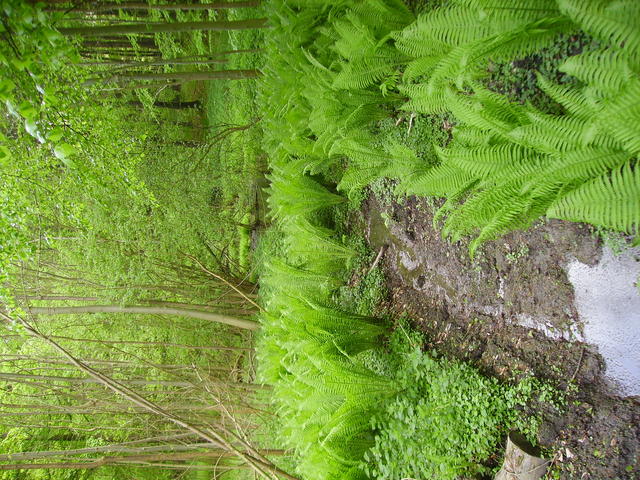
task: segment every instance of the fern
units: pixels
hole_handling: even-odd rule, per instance
[[[523,186],[523,192],[531,192],[536,196],[546,195],[562,187],[578,185],[590,179],[615,169],[630,159],[629,153],[600,148],[586,148],[564,154],[534,177]]]
[[[453,148],[443,149],[436,147],[436,151],[441,159],[449,165],[456,167],[469,174],[480,179],[494,177],[499,178],[504,170],[510,169],[526,161],[530,158],[531,154],[528,150],[516,144],[504,143],[494,146],[471,148],[466,147],[462,148],[451,147]]]
[[[579,0],[557,0],[561,12],[571,18],[587,32],[597,37],[608,40],[612,44],[618,46],[623,45],[627,54],[637,62],[640,57],[640,33],[637,22],[640,17],[640,6],[636,0],[591,0],[587,2]]]
[[[585,83],[606,93],[614,94],[623,88],[633,78],[634,73],[629,63],[626,52],[608,49],[606,50],[598,50],[571,57],[561,65],[560,70],[573,76],[581,80]]]
[[[640,222],[640,167],[629,162],[622,167],[584,184],[563,196],[548,209],[547,215],[553,218],[559,218],[574,221],[582,221],[637,235]]]
[[[408,194],[422,196],[448,196],[454,192],[459,192],[465,185],[469,185],[474,178],[473,176],[451,165],[443,164],[430,170],[426,173],[417,175],[403,182],[398,191]]]

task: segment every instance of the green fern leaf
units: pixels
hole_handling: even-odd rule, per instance
[[[640,31],[637,27],[640,23],[640,4],[635,0],[591,0],[587,2],[580,0],[557,0],[561,12],[569,17],[589,33],[616,46],[624,45],[624,49],[637,61],[640,57]]]
[[[552,205],[547,212],[548,217],[584,222],[637,235],[640,224],[640,169],[637,163],[634,165],[630,162],[621,168],[615,170],[610,174],[603,175],[583,185],[568,193]]]

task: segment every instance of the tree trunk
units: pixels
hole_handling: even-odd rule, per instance
[[[72,12],[93,13],[106,12],[122,10],[209,10],[239,8],[250,8],[259,6],[259,0],[247,0],[245,1],[217,2],[195,4],[191,3],[162,4],[152,5],[145,2],[128,2],[117,4],[105,4],[82,8],[74,8]],[[67,11],[61,8],[51,10],[60,11]]]
[[[153,103],[154,108],[155,107],[171,109],[182,109],[194,107],[195,108],[201,107],[201,103],[200,100],[188,101],[183,101],[179,99],[178,100],[168,101],[157,101]],[[138,101],[133,101],[128,104],[137,105],[141,105]]]
[[[201,350],[240,351],[252,351],[254,348],[247,347],[207,346],[209,345],[201,346],[187,345],[168,342],[135,341],[117,340],[102,340],[83,338],[77,338],[62,336],[51,336],[50,338],[58,340],[72,341],[86,343],[95,343],[107,345],[135,345],[143,347],[150,347],[154,348],[158,346],[182,348]],[[2,335],[0,338],[20,338],[20,335]]]
[[[23,383],[28,383],[31,381],[36,381],[57,382],[75,384],[100,384],[101,382],[91,377],[84,378],[46,375],[33,375],[18,373],[12,373],[0,372],[0,381],[5,380],[11,380]],[[138,379],[121,379],[120,382],[133,385],[148,386],[192,387],[197,384],[190,381],[154,380]],[[232,388],[251,389],[265,389],[269,387],[263,385],[239,382],[235,382],[215,381],[207,380],[208,384],[228,387]]]
[[[148,62],[140,61],[103,63],[103,65],[115,68],[144,68],[156,66],[190,65],[200,65],[223,64],[227,63],[227,61],[223,59],[201,58],[203,59],[181,59],[178,58],[174,59],[167,59],[159,61],[152,61]],[[108,74],[108,71],[104,72]]]
[[[259,328],[259,323],[252,320],[244,319],[221,315],[213,313],[188,309],[164,307],[132,306],[128,307],[117,305],[87,305],[83,306],[63,307],[32,307],[28,310],[33,314],[55,315],[74,314],[115,313],[147,314],[156,315],[175,315],[221,323],[239,328],[251,330],[255,330]]]
[[[223,70],[219,71],[197,72],[148,73],[136,73],[120,74],[105,78],[94,78],[86,81],[81,85],[88,87],[101,82],[108,83],[112,82],[117,83],[126,83],[138,81],[176,81],[185,82],[189,81],[226,80],[238,80],[258,77],[261,73],[257,70]]]
[[[0,316],[12,325],[18,320],[29,334],[44,341],[63,355],[81,371],[99,381],[103,386],[124,397],[136,405],[156,414],[165,420],[194,434],[215,446],[232,453],[247,464],[258,474],[265,478],[269,478],[281,476],[290,480],[298,480],[296,477],[280,469],[257,451],[239,435],[235,434],[223,425],[212,428],[203,428],[187,421],[163,409],[158,405],[137,393],[121,383],[93,369],[80,361],[60,345],[41,333],[20,317],[14,319],[0,311]],[[243,447],[235,446],[238,444]]]
[[[267,27],[267,18],[230,21],[213,21],[191,22],[161,23],[143,23],[127,25],[93,26],[61,28],[58,30],[64,35],[80,35],[86,37],[96,37],[112,35],[124,35],[146,33],[174,33],[192,31],[221,31],[254,29]]]

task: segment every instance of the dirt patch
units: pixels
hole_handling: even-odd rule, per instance
[[[582,341],[583,326],[574,305],[574,291],[564,268],[573,259],[592,266],[600,260],[601,245],[586,225],[558,221],[542,222],[526,232],[514,232],[484,246],[473,262],[469,257],[466,242],[448,243],[432,225],[434,207],[428,200],[411,197],[402,204],[381,205],[372,195],[364,204],[363,211],[368,240],[374,251],[388,245],[382,261],[391,295],[390,305],[395,314],[405,313],[414,319],[415,326],[425,332],[428,341],[426,346],[449,356],[472,362],[486,373],[507,379],[529,374],[552,381],[564,390],[573,382],[579,387],[570,396],[569,406],[563,416],[547,414],[540,432],[540,443],[556,452],[553,469],[563,478],[594,479],[631,479],[640,477],[640,403],[637,398],[619,398],[614,387],[604,374],[605,364],[596,347]]]

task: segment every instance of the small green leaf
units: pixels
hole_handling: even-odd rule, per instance
[[[4,146],[5,145],[0,145],[0,165],[6,163],[11,157],[11,153],[8,147]]]
[[[64,134],[64,130],[60,127],[55,127],[47,133],[47,140],[51,141],[51,142],[55,143],[59,142],[62,138]]]
[[[15,85],[11,80],[7,79],[3,79],[0,83],[0,100],[6,100],[15,87]]]
[[[7,99],[5,103],[10,114],[15,117],[20,118],[20,115],[16,109],[14,103]]]
[[[23,101],[18,107],[18,111],[25,119],[33,121],[37,117],[38,113],[37,109],[33,105],[27,101]]]
[[[32,120],[25,120],[25,128],[28,133],[35,138],[41,143],[44,143],[45,139],[40,131],[36,121]]]
[[[69,166],[73,166],[73,162],[68,158],[77,152],[75,147],[67,143],[62,143],[55,146],[54,151],[54,155],[59,159]]]
[[[63,38],[62,37],[57,31],[56,31],[50,28],[44,28],[42,31],[43,36],[45,37],[50,44],[54,45]]]
[[[45,103],[51,106],[55,106],[59,104],[60,102],[59,98],[56,96],[56,92],[54,88],[48,87],[46,87],[44,92],[43,99]]]

